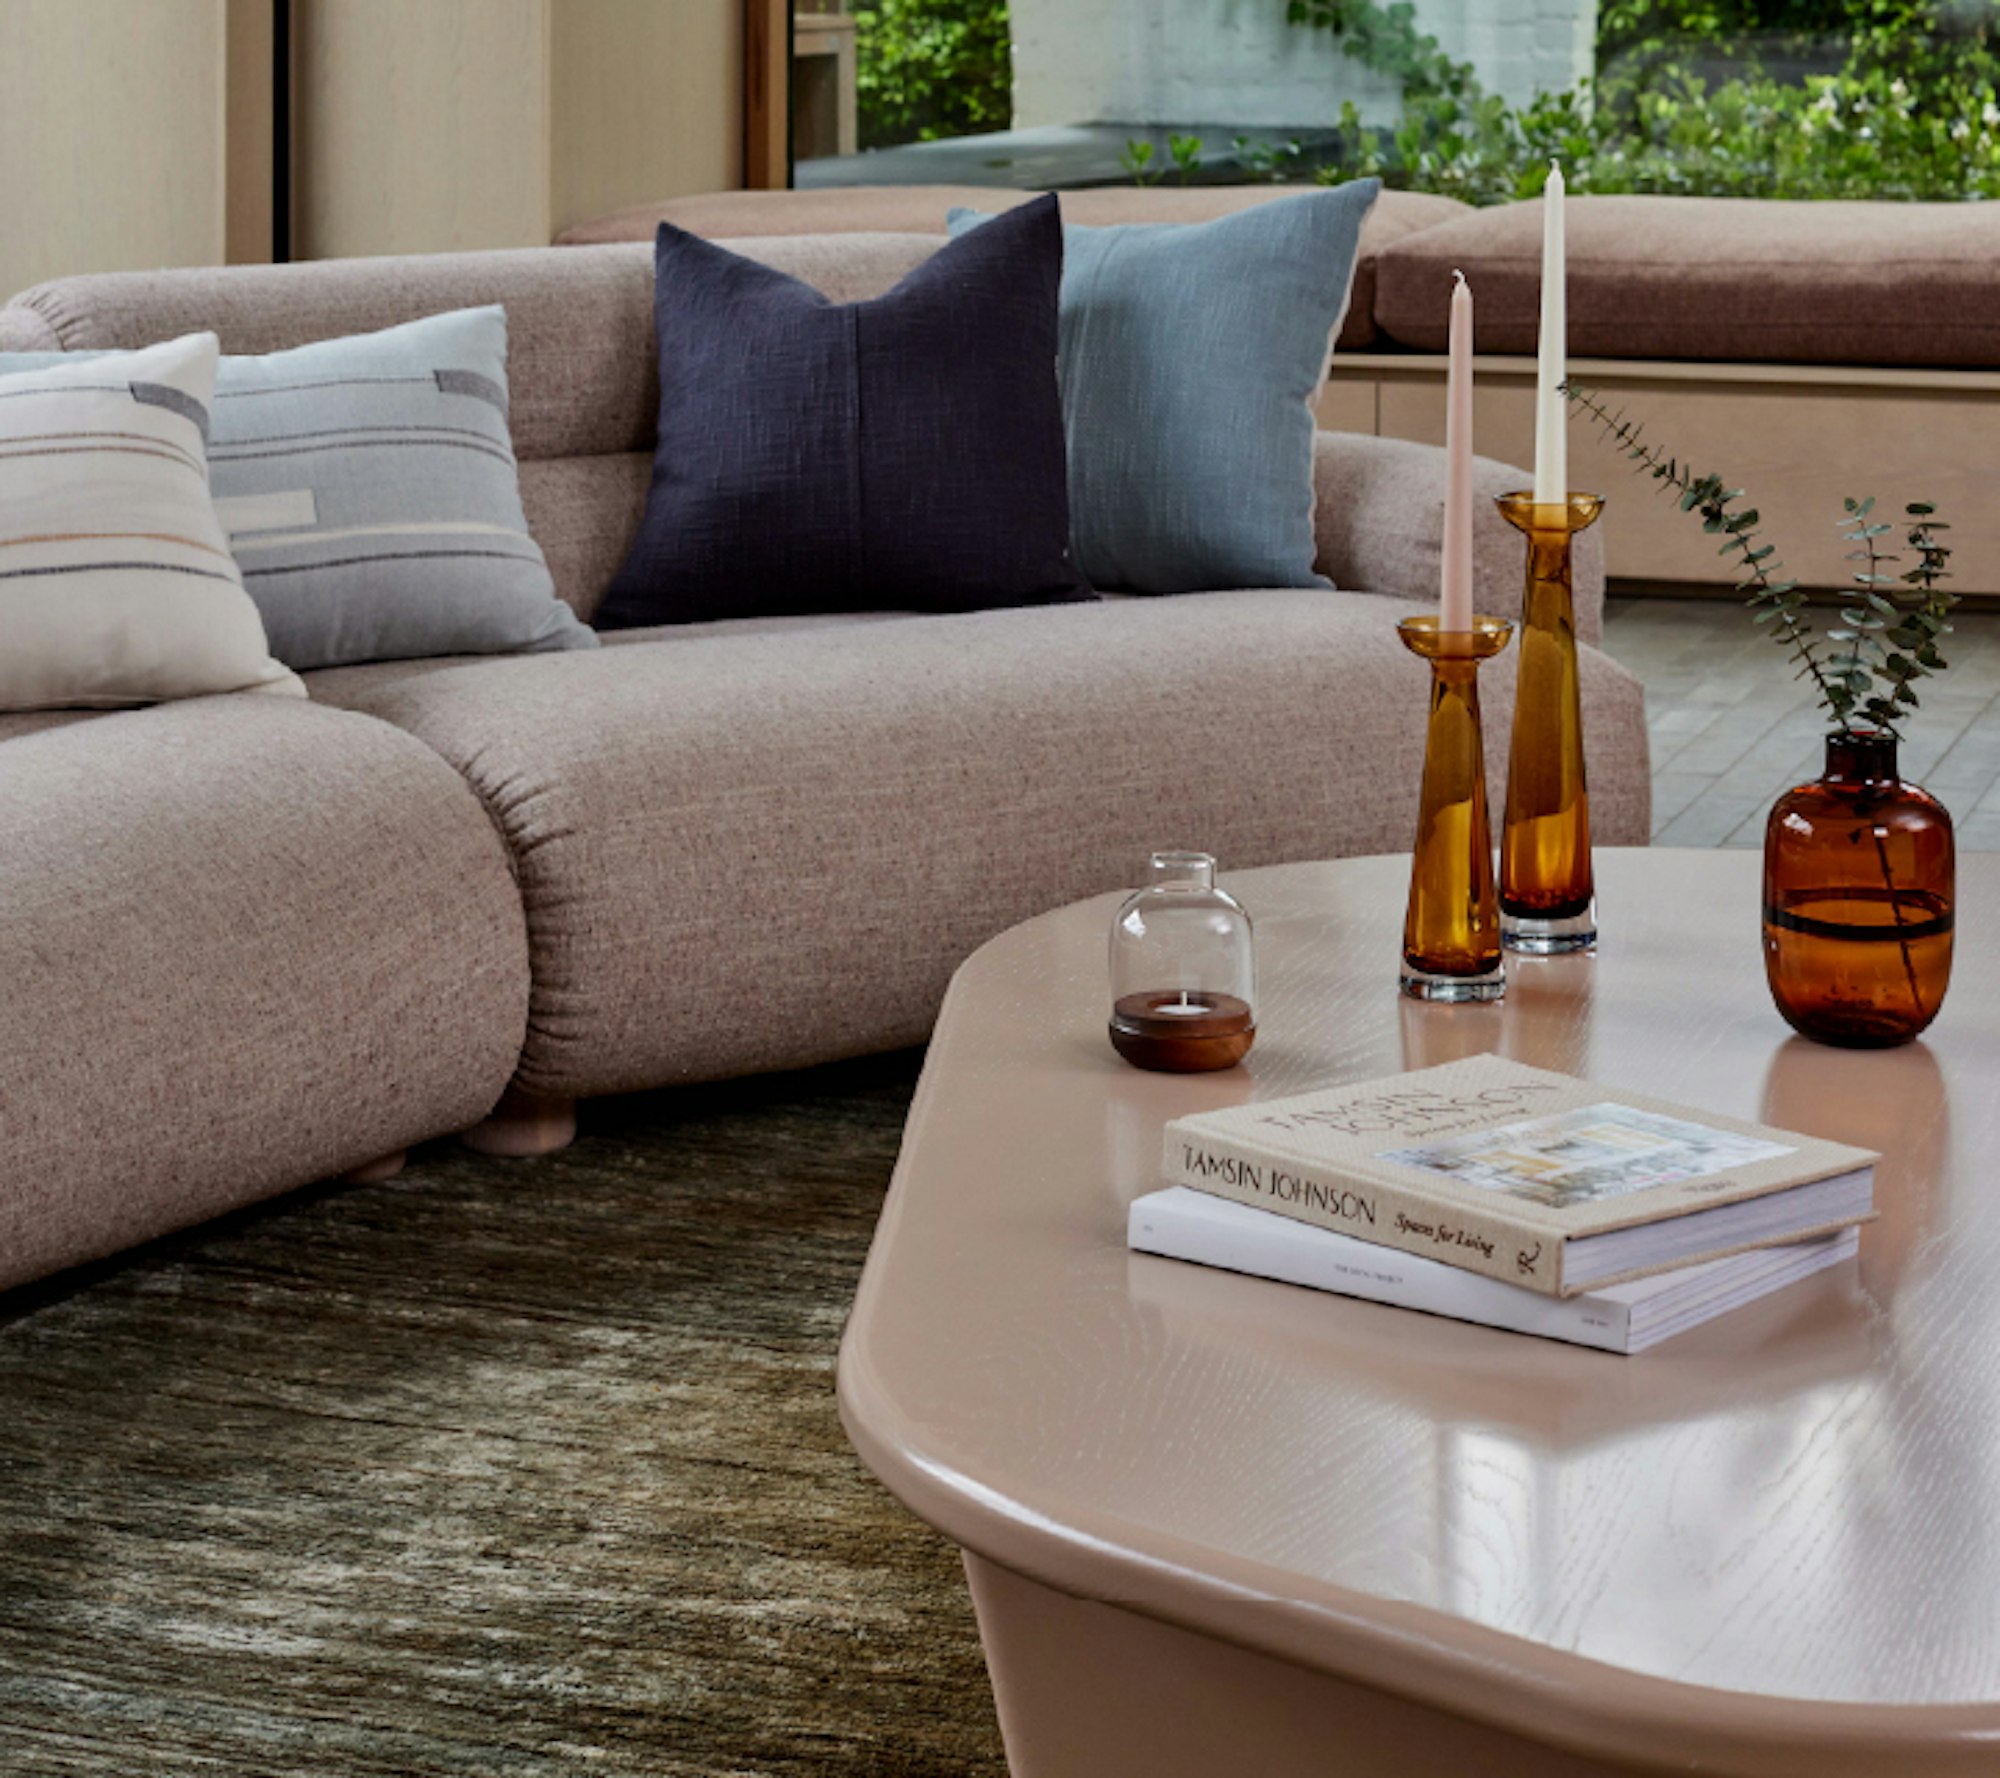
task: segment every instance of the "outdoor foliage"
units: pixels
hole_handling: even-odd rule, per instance
[[[1341,148],[1320,173],[1329,180],[1374,173],[1391,183],[1492,203],[1539,193],[1550,158],[1560,159],[1573,192],[1934,199],[2000,197],[2000,36],[1988,0],[1739,0],[1608,0],[1600,16],[1597,80],[1517,106],[1485,90],[1470,64],[1457,62],[1417,25],[1409,0],[1286,0],[1292,23],[1328,32],[1349,58],[1400,81],[1402,118],[1387,132],[1368,129],[1350,103],[1341,109]]]
[[[864,149],[1008,128],[1012,117],[1007,0],[875,0],[853,9],[857,23],[859,139]]]

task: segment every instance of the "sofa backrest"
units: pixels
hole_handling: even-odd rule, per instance
[[[651,244],[632,244],[85,275],[36,286],[0,308],[0,352],[130,349],[197,331],[215,331],[226,354],[266,353],[461,308],[498,303],[508,312],[511,424],[527,517],[565,600],[588,618],[631,544],[648,483],[658,401]],[[941,244],[932,235],[846,234],[739,241],[735,249],[803,279],[838,303],[882,294]]]
[[[1038,193],[1000,188],[946,185],[837,187],[705,193],[640,205],[572,226],[556,237],[561,246],[652,239],[660,221],[734,245],[744,237],[860,231],[945,234],[949,210],[957,206],[992,212],[1030,201]],[[1085,226],[1203,223],[1319,187],[1310,184],[1124,186],[1064,190],[1060,196],[1064,221]],[[1384,189],[1363,222],[1349,303],[1337,340],[1343,350],[1362,350],[1377,341],[1374,308],[1377,256],[1406,236],[1473,212],[1459,200],[1427,193]]]

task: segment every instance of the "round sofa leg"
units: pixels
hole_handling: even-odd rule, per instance
[[[396,1177],[403,1171],[407,1156],[407,1150],[398,1150],[350,1168],[337,1175],[338,1182],[345,1185],[371,1185],[385,1182]]]
[[[553,1153],[571,1144],[577,1131],[574,1100],[546,1097],[510,1087],[486,1119],[462,1133],[463,1142],[478,1153],[505,1158],[526,1158]]]

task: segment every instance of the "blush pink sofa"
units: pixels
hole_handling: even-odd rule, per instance
[[[1232,867],[1408,846],[1424,735],[1424,675],[1394,640],[1394,618],[1435,589],[1442,456],[1412,444],[1322,434],[1317,462],[1319,564],[1346,592],[1260,589],[977,614],[742,621],[610,636],[601,651],[361,665],[307,675],[312,700],[210,699],[128,712],[0,717],[0,1023],[0,1287],[329,1174],[387,1172],[407,1144],[457,1130],[498,1152],[535,1152],[566,1140],[580,1098],[814,1063],[923,1041],[954,966],[992,934],[1048,906],[1131,882],[1149,847],[1200,844]],[[513,426],[526,510],[564,597],[588,617],[625,550],[644,502],[656,404],[650,249],[614,246],[75,278],[27,292],[0,310],[0,350],[117,348],[214,328],[227,352],[263,352],[476,303],[509,311]],[[1595,822],[1605,843],[1644,843],[1650,798],[1642,692],[1590,647],[1584,662]],[[880,293],[937,246],[936,237],[862,232],[741,243],[842,300]],[[1483,514],[1478,569],[1483,609],[1519,610],[1519,539]],[[1603,579],[1593,537],[1578,582],[1581,634],[1597,638]],[[1491,681],[1489,719],[1502,734],[1511,712],[1511,655]],[[1484,464],[1484,493],[1520,485],[1520,471]]]

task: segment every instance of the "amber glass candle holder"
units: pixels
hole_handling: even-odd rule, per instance
[[[1538,503],[1526,492],[1498,497],[1501,516],[1525,534],[1529,543],[1516,694],[1502,835],[1499,894],[1503,943],[1509,948],[1534,955],[1589,949],[1597,940],[1588,802],[1572,580],[1572,537],[1596,522],[1604,502],[1595,495],[1572,493],[1564,503]]]
[[[1404,938],[1401,988],[1412,997],[1431,1001],[1485,1001],[1501,997],[1505,984],[1477,686],[1478,666],[1505,648],[1513,626],[1500,620],[1475,616],[1470,631],[1445,631],[1436,617],[1405,618],[1397,627],[1404,645],[1431,664],[1431,689],[1425,761]]]

